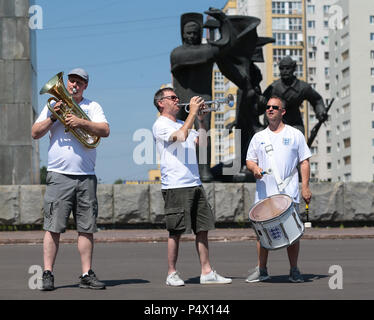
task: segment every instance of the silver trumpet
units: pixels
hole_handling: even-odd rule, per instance
[[[230,107],[233,107],[234,105],[234,98],[232,94],[228,94],[226,98],[218,99],[204,102],[204,105],[217,105],[216,107],[212,107],[200,109],[199,112],[200,113],[205,113],[213,111],[218,111],[220,108],[221,104],[226,104]],[[181,103],[177,105],[185,108],[186,113],[189,113],[189,107],[190,103]]]

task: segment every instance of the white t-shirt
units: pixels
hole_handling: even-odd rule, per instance
[[[90,149],[84,146],[76,139],[74,135],[69,132],[65,133],[65,126],[58,120],[53,123],[49,133],[50,141],[48,152],[48,164],[47,171],[52,171],[64,174],[79,175],[90,175],[95,174],[96,149]],[[93,101],[84,98],[79,104],[80,108],[87,114],[91,121],[96,122],[108,122],[100,105]],[[36,123],[46,119],[52,114],[46,105],[37,119]]]
[[[171,134],[178,130],[183,126],[184,122],[179,120],[176,122],[164,116],[160,116],[154,124],[152,129],[154,138],[156,143],[157,150],[160,156],[161,179],[162,185],[162,189],[166,189],[197,186],[201,185],[196,154],[195,139],[199,136],[198,131],[191,129],[185,142],[174,141],[176,142],[169,141]]]
[[[256,162],[259,167],[266,171],[272,166],[268,155],[265,150],[266,141],[268,141],[264,135],[268,135],[274,150],[273,155],[279,174],[281,180],[283,181],[292,174],[299,163],[311,157],[311,153],[307,145],[303,134],[298,130],[286,124],[280,133],[273,133],[268,127],[254,135],[248,148],[246,159]],[[262,179],[257,179],[256,184],[256,188],[255,203],[272,195],[280,193],[277,186],[275,178],[273,174],[264,174]],[[294,203],[299,203],[299,182],[298,173],[296,172],[283,192],[293,198]]]

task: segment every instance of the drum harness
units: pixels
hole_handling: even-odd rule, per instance
[[[269,132],[265,132],[267,133],[263,135],[265,142],[265,150],[270,162],[271,168],[267,169],[267,173],[271,173],[273,174],[277,184],[278,189],[280,193],[283,193],[285,189],[295,174],[298,172],[297,167],[295,167],[289,176],[284,180],[281,179],[279,173],[277,165],[276,165],[274,157],[273,158],[274,153],[274,149],[270,141],[270,139]]]

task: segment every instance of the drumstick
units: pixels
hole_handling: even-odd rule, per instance
[[[263,171],[262,170],[261,175],[267,174],[271,174],[272,173],[272,169],[270,168],[265,171]]]
[[[305,206],[306,222],[304,224],[305,227],[308,228],[312,227],[311,221],[310,223],[309,220],[309,205],[307,202]]]

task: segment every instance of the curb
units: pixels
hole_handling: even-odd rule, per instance
[[[131,236],[132,235],[124,236],[109,236],[105,235],[95,237],[95,243],[142,243],[163,242],[167,242],[168,237],[166,230],[165,235]],[[356,234],[350,233],[329,233],[317,233],[315,234],[306,232],[302,237],[303,240],[332,240],[355,239],[374,239],[374,232]],[[231,234],[223,235],[209,235],[209,241],[214,242],[229,242],[252,241],[258,239],[254,233],[247,235],[235,235]],[[5,245],[26,244],[30,245],[43,243],[43,236],[37,237],[26,237],[10,238],[0,238],[0,245]],[[74,244],[77,242],[76,233],[71,233],[67,236],[62,236],[60,240],[60,244]],[[190,242],[195,240],[194,235],[182,235],[181,242]]]

